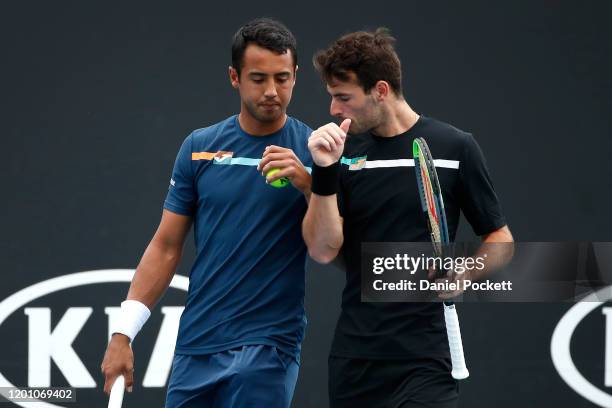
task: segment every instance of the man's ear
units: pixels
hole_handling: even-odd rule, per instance
[[[381,80],[379,80],[375,85],[375,92],[376,100],[380,102],[381,102],[389,96],[390,91],[390,87],[388,82]]]
[[[296,81],[297,77],[297,74],[299,67],[297,64],[294,71],[294,86]]]
[[[238,89],[239,87],[239,76],[237,71],[234,67],[230,66],[228,68],[228,72],[231,84],[233,88]]]

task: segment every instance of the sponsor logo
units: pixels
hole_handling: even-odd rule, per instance
[[[365,165],[367,160],[367,156],[359,156],[361,157],[350,158],[342,157],[341,159],[341,163],[349,166],[349,170],[352,171],[361,170]]]
[[[227,165],[231,164],[231,159],[233,155],[233,152],[223,151],[219,151],[215,154],[214,159],[214,163],[217,164],[222,164]]]
[[[612,407],[612,395],[590,383],[578,370],[572,358],[570,345],[572,337],[579,323],[591,313],[600,310],[605,319],[605,363],[604,386],[608,387],[612,386],[612,307],[602,307],[606,301],[612,300],[612,285],[591,294],[568,310],[556,326],[551,339],[551,356],[555,368],[563,380],[577,393],[588,400],[603,407]]]
[[[215,152],[192,152],[192,160],[212,160],[216,164],[231,164],[231,160],[233,156],[233,152],[227,151],[219,151]]]
[[[23,307],[42,297],[64,290],[83,286],[121,282],[130,283],[134,274],[134,270],[124,269],[111,269],[107,270],[86,271],[52,278],[35,284],[19,291],[0,302],[0,326],[14,313],[21,311],[28,317],[28,387],[51,387],[51,361],[53,361],[70,386],[76,388],[95,388],[99,385],[84,364],[72,345],[92,314],[93,307],[69,307],[52,329],[51,322],[51,307]],[[167,307],[160,308],[163,318],[143,379],[142,386],[146,388],[162,387],[166,385],[171,366],[178,328],[179,320],[183,307]],[[106,335],[109,339],[117,320],[120,307],[104,307],[108,322]],[[175,275],[170,285],[171,288],[188,291],[188,277]],[[15,387],[12,383],[0,371],[0,387]],[[16,403],[25,408],[33,403]],[[60,406],[46,403],[47,408]]]

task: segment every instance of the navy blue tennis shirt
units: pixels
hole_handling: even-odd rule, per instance
[[[291,148],[306,167],[310,167],[312,162],[307,146],[307,141],[312,129],[290,116],[281,130],[266,136],[251,136],[240,128],[237,115],[209,127],[196,130],[185,139],[177,156],[164,208],[174,213],[194,217],[196,256],[190,272],[190,281],[185,310],[181,318],[176,348],[178,354],[209,354],[249,344],[262,344],[276,347],[298,357],[305,326],[304,297],[306,248],[301,235],[301,225],[307,206],[304,195],[292,186],[277,188],[267,185],[257,166],[267,145],[274,145]]]

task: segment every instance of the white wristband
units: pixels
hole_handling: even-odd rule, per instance
[[[151,314],[150,310],[141,302],[134,300],[126,300],[121,303],[121,310],[117,325],[113,331],[113,333],[120,333],[126,335],[132,342],[140,330]]]

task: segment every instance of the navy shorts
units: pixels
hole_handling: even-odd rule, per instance
[[[437,359],[402,360],[384,360],[354,359],[329,356],[329,396],[331,408],[456,408],[459,394],[458,382],[452,378],[450,371],[450,362],[443,358]]]
[[[175,354],[167,392],[166,408],[193,408],[254,407],[289,408],[298,376],[299,365],[293,356],[287,354],[272,346],[260,345],[250,345],[213,354],[203,355],[185,355]]]

